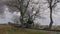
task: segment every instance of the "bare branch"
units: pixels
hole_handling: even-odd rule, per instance
[[[39,12],[39,10],[40,6],[36,11],[36,13],[30,16],[33,17],[34,17],[33,20],[35,20],[35,16],[36,17]]]
[[[60,1],[55,0],[53,6],[51,7],[53,7]]]
[[[25,8],[24,15],[26,13],[30,0],[27,2],[27,4]]]

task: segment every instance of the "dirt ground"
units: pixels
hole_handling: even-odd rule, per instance
[[[6,28],[7,25],[3,24],[0,24],[0,30]]]

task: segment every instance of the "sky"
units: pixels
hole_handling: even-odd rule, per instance
[[[50,17],[49,13],[50,14],[48,7],[49,7],[47,1],[43,0],[40,0],[40,5],[41,7],[39,8],[43,8],[39,10],[41,10],[41,16],[44,15],[42,16],[46,18],[44,19],[36,19],[37,21],[35,22],[39,23],[43,25],[49,25],[50,21],[49,15]],[[60,3],[57,3],[56,7],[53,9],[53,21],[54,21],[53,25],[60,25]],[[36,1],[37,1],[38,0],[36,0]]]
[[[40,6],[42,7],[39,7],[43,9],[39,9],[42,11],[40,12],[42,17],[42,14],[44,18],[45,16],[45,19],[39,18],[41,19],[37,18],[35,21],[36,23],[40,23],[42,25],[49,25],[50,21],[49,16],[50,13],[48,7],[48,3],[44,0],[40,0],[39,3],[40,1]],[[8,23],[9,21],[12,22],[13,22],[12,19],[13,21],[13,16],[16,16],[17,18],[16,14],[17,16],[17,13],[11,14],[13,13],[9,12],[8,8],[5,4],[4,6],[2,6],[4,10],[4,14],[0,14],[0,24]],[[54,21],[53,25],[60,25],[60,3],[57,3],[57,6],[54,8],[53,13],[53,21]],[[35,0],[34,2],[38,2],[39,1]],[[19,14],[18,13],[18,15],[19,15]]]
[[[0,14],[0,24],[7,24],[9,22],[13,22],[15,18],[17,20],[18,17],[19,19],[18,15],[20,15],[15,12],[13,13],[9,12],[9,10],[7,6],[5,5],[4,4],[3,9],[4,10],[3,14]]]

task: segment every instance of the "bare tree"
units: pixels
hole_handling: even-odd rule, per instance
[[[24,28],[24,24],[23,26],[24,22],[23,23],[24,19],[24,16],[27,10],[30,0],[10,0],[8,1],[10,2],[6,3],[9,7],[10,6],[17,8],[20,12],[20,21],[22,25],[22,28]],[[24,1],[27,1],[26,5],[25,3],[24,5]]]
[[[50,21],[49,28],[50,30],[53,24],[53,20],[52,15],[53,10],[58,2],[60,1],[56,0],[47,0],[49,5],[50,13]]]
[[[26,10],[28,10],[30,0],[10,0],[7,4],[7,5],[15,8],[16,9],[17,8],[20,12],[20,21],[22,25],[23,28],[24,26],[24,20],[26,13],[28,16],[28,21],[29,21],[33,22],[33,26],[34,26],[34,21],[37,16],[38,12],[39,14],[39,8],[41,7],[37,8],[37,9],[34,14],[33,13],[35,9],[34,8],[33,6],[31,11],[30,11],[32,13],[29,13],[29,11]],[[27,1],[26,5],[25,2],[25,1]],[[29,14],[33,14],[31,15]],[[37,4],[38,4],[38,3],[37,2]],[[11,9],[12,9],[12,8],[11,7]]]
[[[34,22],[35,18],[39,17],[40,19],[40,12],[39,14],[40,10],[39,12],[40,7],[39,5],[39,7],[35,9],[35,7],[32,7],[31,13],[32,12],[31,14],[29,11],[27,12],[28,16],[28,20],[27,23],[32,24],[33,24],[33,29],[34,27]]]

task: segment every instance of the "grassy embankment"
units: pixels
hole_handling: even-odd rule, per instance
[[[15,28],[12,26],[5,25],[3,28],[1,25],[0,30],[0,34],[50,34],[47,32],[42,32],[37,30],[29,29],[24,29],[24,31],[21,30],[21,28],[17,29],[19,28]],[[2,27],[2,28],[1,29],[1,27]]]

